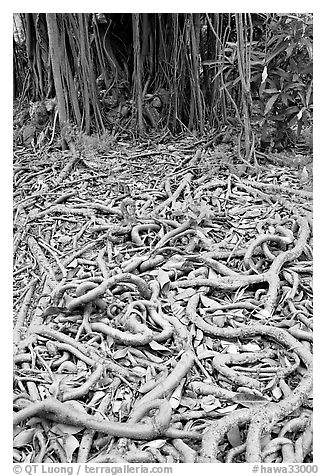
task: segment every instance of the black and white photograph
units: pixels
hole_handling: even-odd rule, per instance
[[[203,13],[137,13],[137,2],[128,12],[42,13],[29,8],[27,1],[24,11],[12,14],[12,168],[12,236],[12,317],[13,375],[12,379],[13,415],[12,463],[15,474],[101,474],[156,473],[177,475],[184,464],[225,463],[221,474],[260,474],[276,472],[318,473],[313,447],[313,28],[315,13],[305,12],[262,13],[245,10],[225,13],[218,1]],[[204,466],[211,475],[216,467]],[[205,10],[200,2],[194,11]]]

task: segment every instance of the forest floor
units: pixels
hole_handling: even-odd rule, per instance
[[[14,426],[14,462],[136,462],[140,463],[209,462],[312,462],[312,157],[281,153],[259,158],[260,169],[251,170],[237,160],[235,150],[228,144],[210,145],[185,136],[178,141],[138,143],[116,142],[104,151],[90,143],[79,157],[57,150],[16,147],[14,153]]]

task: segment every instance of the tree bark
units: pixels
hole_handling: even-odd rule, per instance
[[[140,14],[136,13],[132,15],[133,34],[134,48],[134,77],[135,99],[137,113],[138,125],[140,135],[142,135],[144,130],[143,116],[142,99],[142,67],[141,63],[140,40]]]
[[[48,28],[49,44],[49,50],[51,61],[58,108],[59,119],[62,141],[62,148],[67,149],[67,142],[65,136],[65,129],[68,123],[67,111],[64,93],[61,70],[61,65],[63,53],[60,44],[59,31],[57,21],[57,14],[53,13],[46,13],[46,19]]]

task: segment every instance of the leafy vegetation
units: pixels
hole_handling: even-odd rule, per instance
[[[299,136],[303,125],[307,126],[311,124],[312,115],[312,18],[308,15],[282,15],[272,16],[267,21],[269,25],[264,38],[258,46],[263,51],[255,53],[254,68],[256,72],[253,76],[255,87],[259,92],[259,105],[263,116],[262,125],[266,126],[268,121],[273,121],[276,125],[278,140],[282,142],[295,125]]]

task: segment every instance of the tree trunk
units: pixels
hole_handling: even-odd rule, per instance
[[[51,61],[58,108],[59,119],[62,141],[62,149],[67,149],[67,142],[65,136],[65,130],[68,123],[67,110],[65,101],[63,83],[61,74],[62,52],[60,45],[59,33],[57,21],[57,14],[53,13],[47,13],[46,17],[48,29],[49,43],[49,50]]]
[[[140,29],[139,24],[140,14],[136,13],[132,15],[134,50],[134,71],[133,75],[134,79],[135,97],[136,108],[137,112],[138,126],[140,135],[142,135],[144,131],[143,115],[142,102],[142,67],[141,63],[140,40]]]

